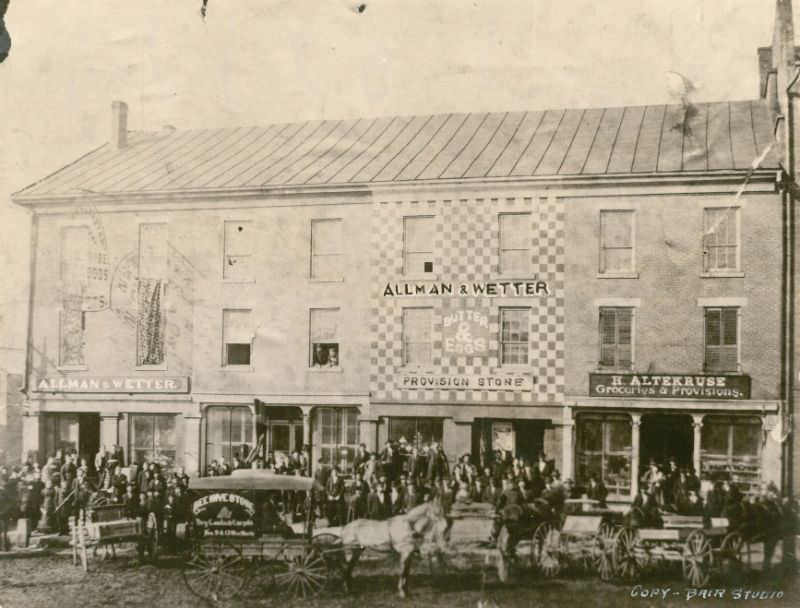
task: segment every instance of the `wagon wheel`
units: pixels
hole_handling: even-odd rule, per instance
[[[636,557],[636,547],[637,543],[636,532],[633,528],[622,528],[617,532],[613,542],[612,555],[613,574],[618,577],[627,581],[635,579],[641,568],[641,564]]]
[[[202,599],[217,601],[229,600],[236,596],[246,584],[247,578],[246,574],[247,564],[238,546],[226,545],[219,552],[209,553],[196,552],[190,560],[185,563],[182,573],[184,582],[191,592]]]
[[[343,580],[346,557],[345,549],[340,538],[336,535],[331,533],[322,533],[314,536],[311,540],[312,551],[317,553],[322,559],[327,570],[329,580]]]
[[[695,588],[704,586],[709,580],[714,559],[711,543],[702,530],[693,530],[686,539],[683,550],[683,558],[682,563],[684,580],[690,585]]]
[[[612,579],[614,574],[613,555],[615,543],[615,535],[616,533],[612,525],[607,524],[601,524],[597,534],[594,538],[592,548],[592,562],[602,581],[608,581]]]
[[[744,540],[742,534],[736,531],[727,534],[723,539],[720,546],[719,555],[719,567],[722,574],[732,583],[736,582],[742,571],[742,552],[744,544]]]
[[[546,577],[554,577],[561,571],[561,545],[560,532],[556,527],[546,522],[539,525],[536,529],[533,536],[532,553],[534,563]]]
[[[326,563],[318,551],[312,548],[295,555],[288,554],[284,551],[283,560],[280,564],[282,571],[275,575],[274,580],[278,590],[294,598],[304,598],[316,596],[328,583],[329,575]]]

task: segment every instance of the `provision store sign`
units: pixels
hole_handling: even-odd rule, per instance
[[[751,381],[749,375],[718,375],[676,374],[634,374],[590,373],[589,380],[589,395],[595,397],[653,398],[695,399],[706,400],[745,400],[750,398]]]
[[[37,391],[44,392],[102,393],[189,393],[189,377],[121,376],[92,377],[56,376],[46,376],[37,378],[35,385]]]
[[[415,373],[400,374],[397,380],[397,388],[415,390],[421,389],[432,390],[444,390],[509,391],[530,392],[533,388],[534,380],[531,375],[519,374],[470,375],[437,374]]]

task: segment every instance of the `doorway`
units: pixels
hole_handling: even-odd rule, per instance
[[[482,466],[489,466],[493,460],[495,450],[502,449],[508,452],[515,457],[520,457],[531,463],[535,463],[544,445],[544,432],[546,423],[542,421],[524,420],[476,419],[473,425],[472,436],[472,454],[474,463]]]
[[[60,449],[65,453],[74,452],[78,454],[79,459],[86,459],[91,473],[93,471],[95,455],[100,448],[100,415],[96,413],[71,413],[65,414],[57,413],[49,413],[44,415],[44,453],[40,454],[40,459],[45,459]]]
[[[673,457],[679,467],[691,466],[693,453],[693,434],[692,419],[690,415],[668,414],[644,414],[641,419],[640,436],[640,465],[642,469],[646,468],[651,460],[665,468]]]

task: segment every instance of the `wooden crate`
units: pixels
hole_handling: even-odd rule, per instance
[[[86,525],[91,537],[99,541],[108,541],[112,539],[123,538],[129,538],[141,535],[142,531],[142,526],[140,521],[135,519],[120,520],[107,522],[93,522]]]

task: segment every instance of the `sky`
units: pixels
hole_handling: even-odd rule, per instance
[[[0,271],[5,279],[0,293],[0,354],[25,342],[30,214],[10,204],[10,195],[110,139],[110,101],[120,99],[129,103],[129,129],[198,128],[262,125],[276,122],[452,112],[580,108],[677,102],[668,73],[675,70],[693,81],[695,101],[750,99],[758,96],[757,47],[770,44],[775,0],[314,0],[208,0],[206,20],[200,16],[201,0],[11,0],[5,21],[12,38],[11,54],[0,66]]]

